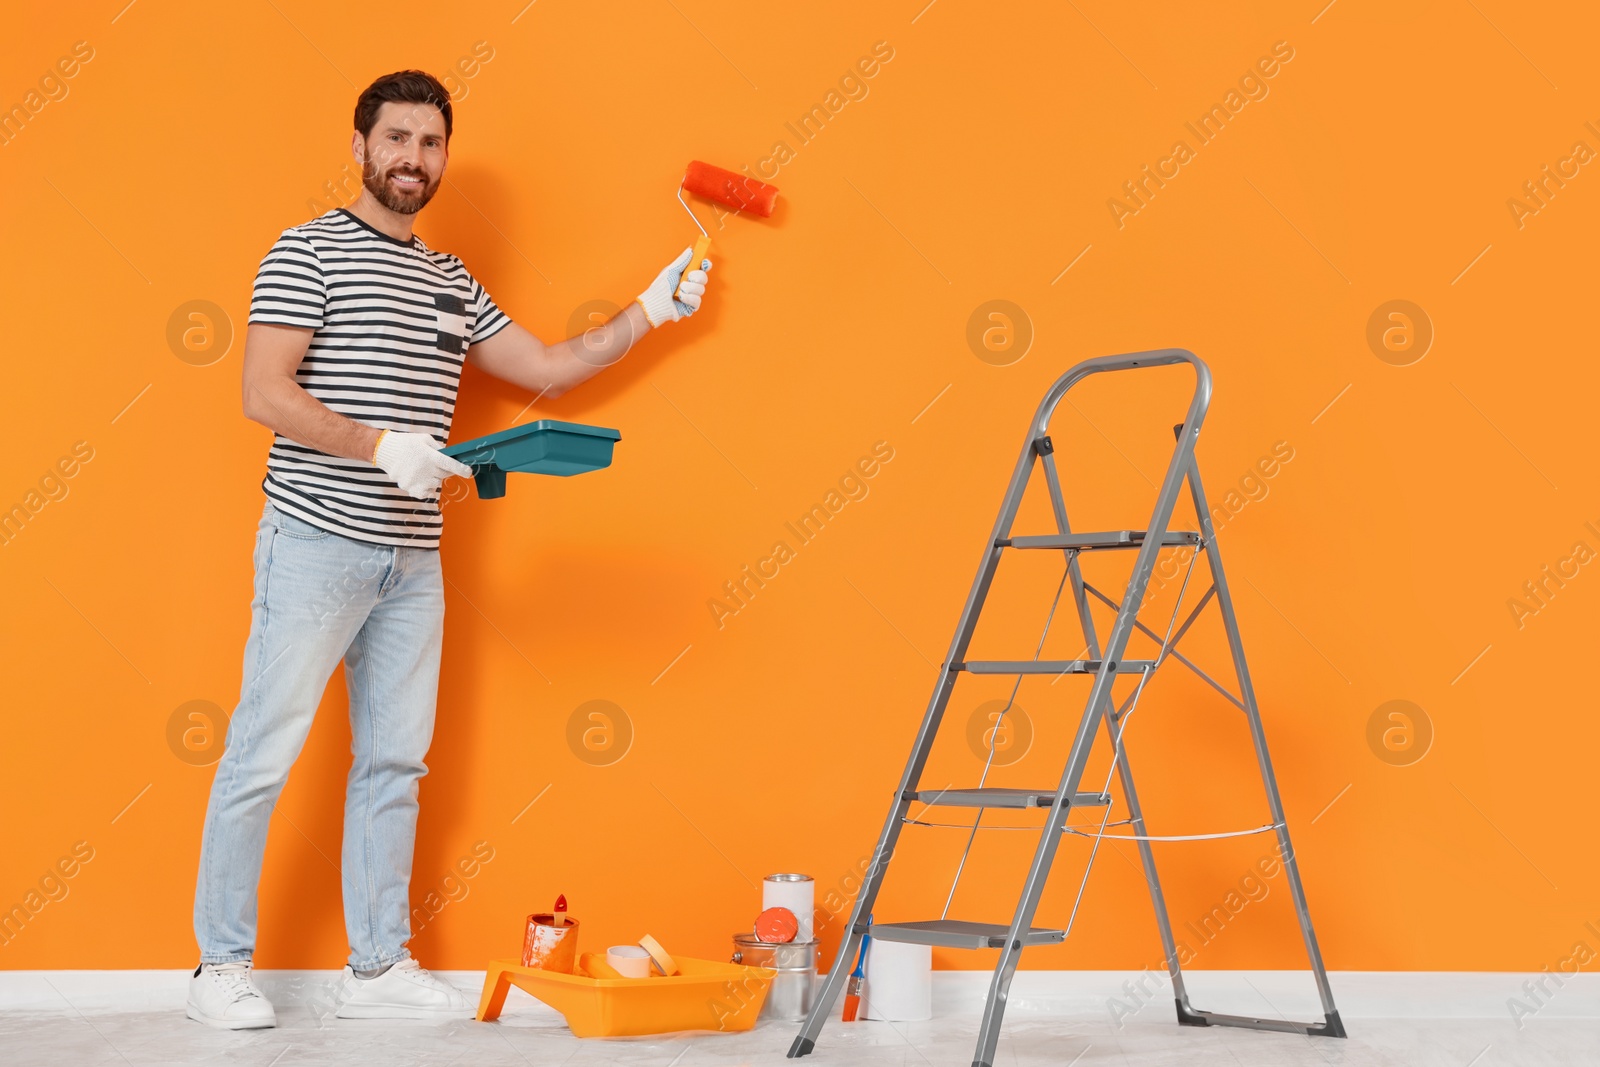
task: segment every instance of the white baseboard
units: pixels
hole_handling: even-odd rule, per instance
[[[1568,976],[1560,987],[1549,974],[1500,972],[1330,972],[1329,980],[1343,1019],[1511,1018],[1513,999],[1543,1019],[1600,1019],[1600,973]],[[182,1011],[189,970],[40,970],[0,972],[0,1010],[81,1013]],[[1165,973],[1114,971],[1027,971],[1018,972],[1011,988],[1008,1010],[1060,1016],[1164,1017],[1173,1013],[1171,989]],[[1310,1019],[1320,1018],[1319,1004],[1308,971],[1185,971],[1192,1006],[1198,1009]],[[314,1009],[331,1002],[341,971],[258,971],[263,988],[278,1007]],[[983,971],[939,971],[934,975],[935,1015],[978,1011],[991,975]],[[462,989],[481,989],[483,971],[436,971]],[[536,1003],[515,989],[507,1010],[532,1009]]]

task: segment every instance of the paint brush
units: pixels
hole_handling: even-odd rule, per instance
[[[558,926],[563,926],[567,924],[567,911],[568,905],[564,894],[558,896],[553,909],[553,925]]]
[[[862,939],[855,968],[848,979],[842,1014],[842,1021],[847,1022],[856,1021],[860,1006],[864,982],[864,960],[871,939],[869,934],[865,934]],[[868,920],[870,929],[871,916]]]

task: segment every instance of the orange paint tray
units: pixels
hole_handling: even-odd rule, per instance
[[[574,1035],[583,1038],[649,1035],[688,1030],[739,1032],[753,1028],[776,972],[770,969],[675,956],[680,971],[675,975],[643,978],[594,978],[585,973],[569,974],[524,967],[515,959],[494,960],[488,964],[477,1020],[490,1021],[498,1018],[512,983],[563,1015]]]

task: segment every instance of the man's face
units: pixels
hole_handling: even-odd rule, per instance
[[[353,148],[363,165],[363,185],[385,207],[400,214],[414,214],[430,201],[438,189],[448,158],[444,120],[440,111],[432,105],[395,102],[387,102],[382,106],[369,136],[363,140],[357,130]]]

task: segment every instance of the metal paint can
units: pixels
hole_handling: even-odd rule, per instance
[[[574,970],[579,922],[570,918],[562,925],[554,925],[554,913],[536,913],[527,916],[523,950],[521,960],[522,966],[571,974]]]
[[[753,932],[734,934],[734,948],[730,962],[751,966],[770,968],[776,971],[759,1019],[795,1022],[804,1020],[812,1007],[816,990],[818,941],[814,940],[784,943],[768,943],[758,940]]]

